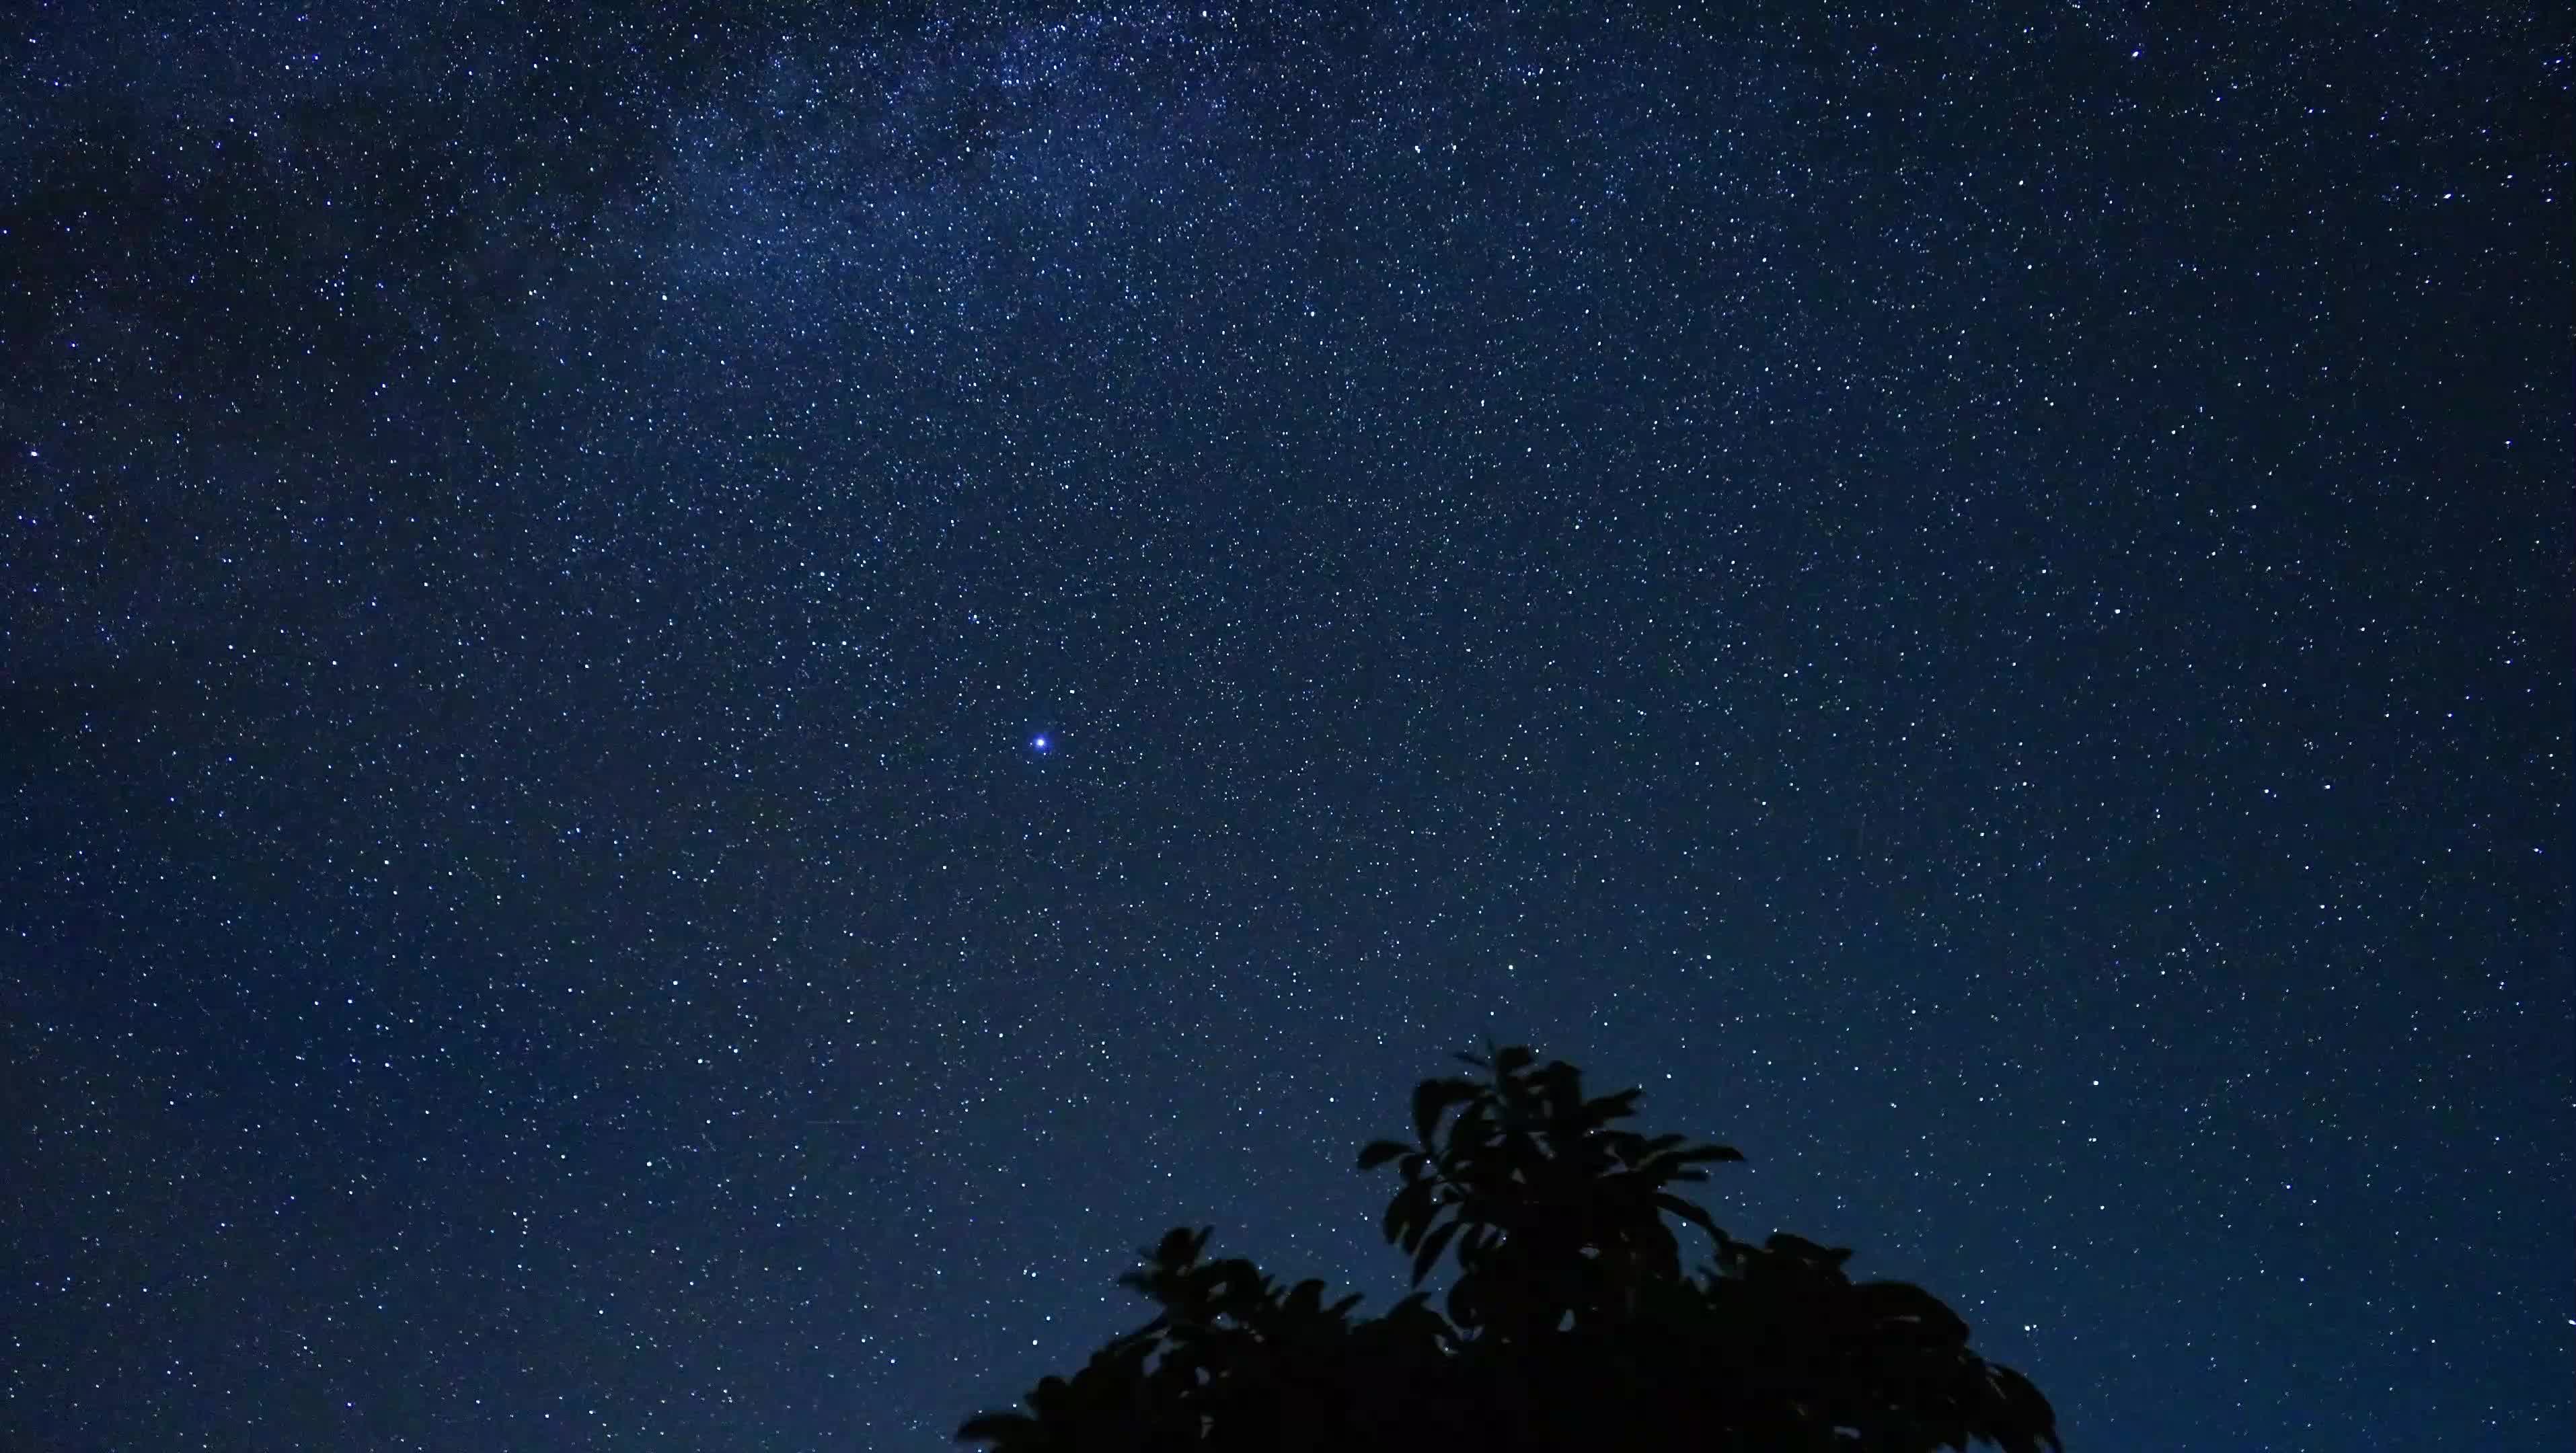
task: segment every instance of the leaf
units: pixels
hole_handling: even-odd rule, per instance
[[[1388,1242],[1401,1241],[1409,1251],[1417,1244],[1423,1228],[1436,1213],[1433,1198],[1437,1182],[1424,1180],[1411,1183],[1391,1200],[1385,1216],[1384,1228]]]
[[[1188,1267],[1194,1263],[1213,1231],[1212,1226],[1194,1234],[1188,1227],[1177,1227],[1166,1233],[1156,1248],[1148,1254],[1149,1261],[1158,1268],[1177,1271]]]
[[[1454,1218],[1433,1231],[1423,1243],[1415,1258],[1413,1273],[1413,1284],[1418,1286],[1437,1262],[1441,1253],[1464,1224]]]
[[[1029,1446],[1022,1440],[1034,1438],[1041,1428],[1038,1420],[1017,1412],[999,1412],[980,1415],[964,1422],[954,1435],[954,1441],[992,1440],[1004,1446]]]
[[[1906,1282],[1880,1281],[1855,1288],[1851,1303],[1874,1322],[1907,1324],[1916,1335],[1929,1340],[1964,1347],[1971,1329],[1954,1311],[1918,1286]]]
[[[1722,1243],[1727,1239],[1704,1208],[1681,1197],[1666,1193],[1657,1193],[1654,1198],[1655,1205],[1701,1227]]]
[[[1479,1099],[1464,1110],[1451,1128],[1450,1145],[1452,1154],[1482,1146],[1491,1140],[1494,1132],[1489,1111],[1490,1101]]]
[[[1766,1238],[1765,1248],[1775,1255],[1793,1259],[1801,1263],[1830,1270],[1838,1270],[1853,1254],[1852,1248],[1830,1248],[1784,1231]]]
[[[1391,1160],[1406,1155],[1412,1150],[1410,1146],[1390,1140],[1381,1139],[1370,1143],[1359,1153],[1358,1168],[1362,1171],[1371,1171]]]
[[[1731,1147],[1716,1145],[1702,1145],[1693,1147],[1662,1150],[1644,1160],[1638,1169],[1659,1180],[1681,1179],[1692,1180],[1705,1179],[1701,1174],[1683,1168],[1702,1162],[1738,1163],[1746,1159],[1741,1152]]]
[[[1485,1314],[1484,1278],[1463,1275],[1452,1287],[1448,1300],[1450,1318],[1461,1329],[1480,1326]]]
[[[1581,1072],[1575,1067],[1562,1061],[1555,1061],[1538,1071],[1535,1076],[1543,1101],[1553,1116],[1566,1116],[1581,1107]]]
[[[1419,1142],[1426,1146],[1430,1145],[1439,1120],[1450,1106],[1473,1099],[1481,1093],[1480,1087],[1466,1081],[1454,1079],[1428,1079],[1417,1085],[1413,1098],[1413,1112]]]
[[[1525,1069],[1535,1062],[1536,1054],[1529,1047],[1516,1045],[1501,1049],[1495,1056],[1492,1067],[1497,1075],[1510,1075]]]
[[[1633,1088],[1589,1101],[1582,1106],[1583,1114],[1595,1123],[1605,1124],[1613,1120],[1631,1117],[1636,1113],[1635,1106],[1643,1093],[1642,1089]]]
[[[1495,1226],[1484,1224],[1469,1232],[1460,1245],[1460,1262],[1463,1269],[1471,1269],[1501,1240],[1502,1232]]]

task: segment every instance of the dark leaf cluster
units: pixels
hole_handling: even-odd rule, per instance
[[[1733,1148],[1627,1131],[1640,1091],[1587,1099],[1576,1067],[1514,1047],[1464,1059],[1484,1077],[1427,1079],[1413,1093],[1413,1141],[1376,1140],[1359,1154],[1363,1171],[1394,1165],[1401,1180],[1383,1220],[1387,1239],[1409,1255],[1417,1289],[1448,1258],[1455,1262],[1444,1314],[1418,1289],[1375,1318],[1353,1318],[1357,1295],[1328,1302],[1318,1280],[1284,1289],[1245,1259],[1203,1260],[1210,1230],[1174,1229],[1123,1282],[1161,1309],[1144,1327],[1112,1342],[1071,1378],[1048,1376],[1026,1397],[1027,1411],[981,1415],[958,1433],[999,1453],[1160,1453],[1164,1450],[1367,1450],[1440,1446],[1508,1452],[1689,1447],[1906,1453],[1987,1444],[2015,1453],[2060,1448],[2052,1407],[2028,1380],[1971,1352],[1968,1325],[1936,1298],[1909,1283],[1852,1281],[1843,1269],[1852,1252],[1780,1233],[1758,1246],[1735,1239],[1671,1186],[1706,1180],[1706,1165],[1743,1159]],[[1707,1233],[1714,1253],[1696,1274],[1685,1273],[1676,1221]]]

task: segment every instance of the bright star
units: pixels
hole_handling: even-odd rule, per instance
[[[1032,738],[1031,745],[1034,750],[1043,753],[1050,749],[1051,741],[1046,734],[1038,734]]]

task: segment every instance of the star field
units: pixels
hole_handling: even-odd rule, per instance
[[[1390,1300],[1403,1280],[1351,1158],[1451,1051],[1519,1040],[1646,1091],[1645,1122],[1742,1148],[1706,1198],[1721,1225],[1857,1246],[1856,1273],[1921,1281],[2051,1396],[2074,1448],[2565,1448],[2571,1442],[2569,792],[2569,26],[2541,12],[2188,16],[2130,4],[1879,15],[1760,4],[1719,22],[1657,10],[515,6],[430,2],[343,7],[38,6],[0,34],[0,1447],[924,1449],[1142,1317],[1111,1279],[1170,1225],[1215,1225],[1217,1250]]]

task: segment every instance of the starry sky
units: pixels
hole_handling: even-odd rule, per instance
[[[1172,1224],[1216,1225],[1216,1250],[1391,1299],[1403,1281],[1351,1156],[1454,1051],[1521,1040],[1648,1093],[1643,1124],[1740,1146],[1707,1198],[1722,1225],[1857,1245],[1856,1273],[1920,1280],[2051,1395],[2081,1449],[2565,1449],[2571,1444],[2570,494],[2570,21],[2551,7],[2243,7],[2221,23],[2166,5],[1381,7],[267,4],[16,7],[0,45],[0,1448],[921,1450],[1143,1316],[1111,1278]]]

